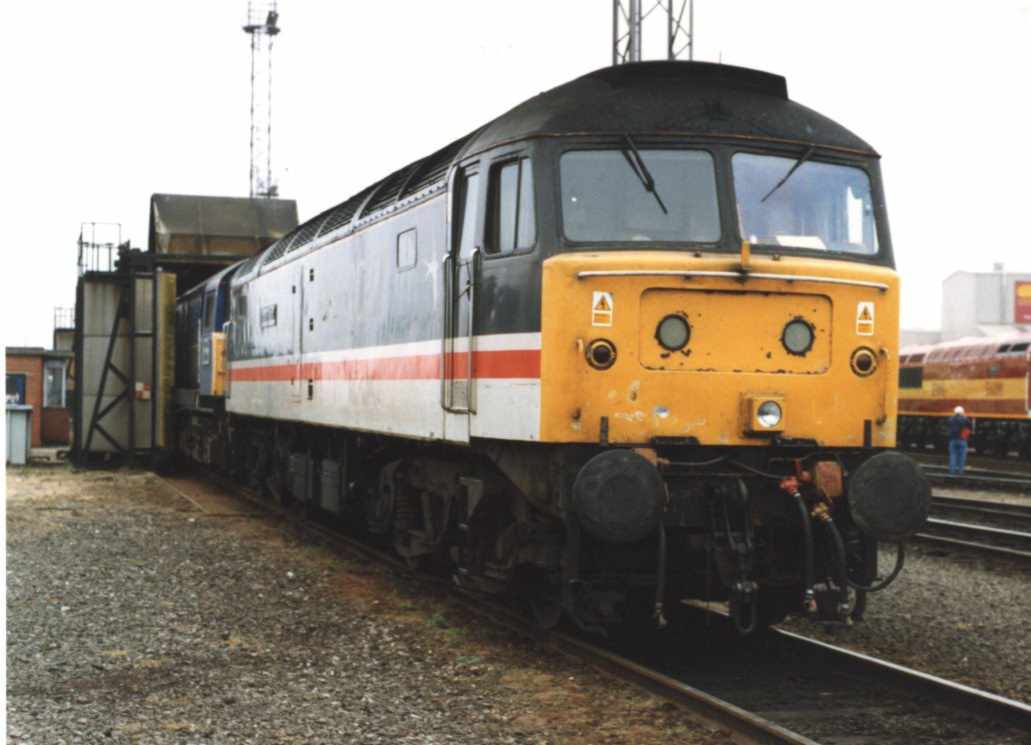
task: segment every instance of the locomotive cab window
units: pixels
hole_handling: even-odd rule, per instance
[[[870,177],[861,168],[808,160],[804,154],[796,158],[738,152],[731,160],[742,237],[753,244],[873,256],[879,252]]]
[[[532,171],[530,159],[521,158],[493,166],[491,173],[490,194],[490,239],[486,247],[486,253],[494,255],[503,255],[531,249],[536,241],[536,228]]]
[[[206,329],[210,329],[214,322],[215,303],[216,299],[215,292],[211,291],[206,294],[204,302],[204,326]]]
[[[478,190],[479,180],[478,173],[471,168],[464,169],[459,177],[458,190],[459,195],[455,225],[459,226],[459,232],[456,238],[459,256],[464,257],[471,256],[476,240],[476,222],[479,194]]]
[[[712,243],[718,241],[721,235],[714,162],[712,156],[706,151],[640,148],[628,138],[627,145],[623,149],[581,150],[568,151],[561,156],[560,167],[563,230],[567,240],[583,242],[645,242]]]
[[[899,369],[899,387],[906,389],[920,389],[923,384],[923,367],[904,367]]]

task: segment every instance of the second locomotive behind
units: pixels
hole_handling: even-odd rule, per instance
[[[955,406],[962,406],[974,424],[970,442],[979,454],[1006,457],[1012,454],[1031,462],[1031,335],[1025,333],[999,338],[964,338],[932,345],[904,348],[900,353],[899,428],[898,438],[901,445],[923,450],[929,446],[944,450],[947,446],[947,421]]]
[[[725,600],[744,632],[796,612],[842,620],[862,614],[866,591],[877,586],[877,542],[905,540],[926,518],[929,489],[910,459],[894,453],[898,363],[898,294],[877,153],[840,125],[788,99],[783,77],[714,64],[663,62],[602,69],[535,97],[446,148],[401,169],[302,225],[264,252],[186,294],[180,304],[180,339],[196,337],[197,349],[179,364],[180,449],[273,494],[316,508],[384,537],[409,561],[448,564],[457,581],[481,590],[522,594],[545,626],[565,614],[585,629],[603,630],[638,609],[660,622],[685,600]]]

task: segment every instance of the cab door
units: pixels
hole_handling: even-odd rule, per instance
[[[475,310],[480,269],[481,193],[481,179],[477,164],[460,168],[455,177],[453,207],[448,254],[444,262],[445,303],[442,360],[442,404],[445,411],[445,439],[465,442],[469,440],[470,418],[476,411],[474,356],[475,350]]]

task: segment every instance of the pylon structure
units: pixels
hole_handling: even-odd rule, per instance
[[[278,187],[273,183],[271,161],[272,93],[272,51],[274,38],[280,33],[276,0],[249,0],[246,26],[242,28],[250,36],[251,56],[250,151],[250,197],[255,198],[270,198],[278,195]]]
[[[648,18],[659,11],[658,17],[665,16],[666,59],[677,60],[686,52],[688,60],[693,59],[694,23],[693,0],[655,0],[646,11],[643,7],[648,0],[613,0],[612,65],[642,61],[642,29]]]

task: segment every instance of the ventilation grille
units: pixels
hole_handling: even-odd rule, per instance
[[[333,209],[322,225],[319,235],[324,235],[349,223],[353,217],[355,213],[360,207],[375,186],[364,189]]]
[[[264,254],[258,254],[251,257],[244,262],[236,272],[235,276],[239,277],[247,275],[254,267]]]
[[[380,183],[373,199],[363,212],[363,216],[371,214],[396,202],[401,188],[405,183],[413,167],[409,165],[391,174]]]
[[[418,172],[408,185],[401,197],[413,195],[432,185],[444,180],[450,165],[465,144],[470,140],[474,133],[470,133],[432,154],[416,165]]]
[[[295,229],[279,240],[269,249],[265,256],[262,266],[266,265],[278,259],[285,253],[287,248],[298,230],[296,227]]]
[[[319,226],[323,221],[325,217],[325,212],[300,227],[294,239],[291,243],[287,252],[291,253],[298,250],[313,240],[316,236]]]

